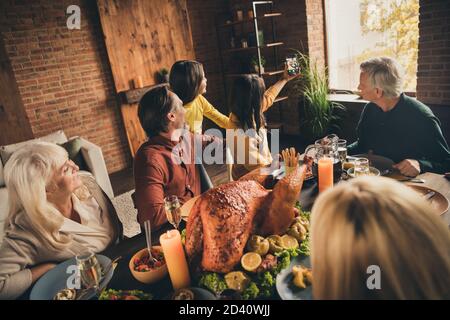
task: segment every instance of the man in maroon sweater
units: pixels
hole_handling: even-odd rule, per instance
[[[211,136],[194,135],[185,130],[185,110],[181,100],[165,86],[161,86],[147,92],[139,101],[138,114],[141,125],[148,137],[147,141],[141,145],[135,156],[134,163],[135,192],[134,198],[138,213],[138,221],[142,226],[145,220],[149,220],[153,230],[167,222],[164,207],[164,197],[172,195],[176,195],[182,203],[201,193],[201,187],[199,170],[195,163],[195,152],[194,147],[198,146],[201,148],[213,142],[220,144],[223,150],[222,141]]]

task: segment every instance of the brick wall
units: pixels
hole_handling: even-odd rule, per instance
[[[445,105],[450,106],[450,6],[448,0],[421,0],[420,4],[419,35],[420,33],[419,44],[418,73],[417,86],[417,98],[427,104]]]
[[[114,88],[95,1],[86,0],[62,1],[42,0],[38,1],[26,0],[9,0],[0,2],[0,22],[7,52],[11,61],[29,120],[35,136],[41,136],[62,128],[68,136],[80,135],[101,146],[110,173],[131,165],[131,160]],[[239,0],[235,1],[223,0],[212,1],[194,0],[187,0],[197,61],[203,62],[208,80],[207,99],[221,111],[227,114],[227,109],[215,25],[216,19],[219,13],[229,11],[237,3],[250,8],[251,1]],[[320,27],[324,22],[320,19],[321,9],[321,0],[276,0],[275,9],[282,12],[283,16],[275,19],[277,38],[286,44],[279,51],[279,60],[285,56],[289,48],[303,49],[319,57],[321,48]],[[70,4],[78,4],[81,8],[81,30],[67,30],[65,9]],[[289,133],[295,133],[295,127],[298,122],[298,108],[295,102],[282,104],[283,118],[291,128]],[[272,115],[268,114],[269,118],[280,115],[275,107]],[[307,29],[307,15],[312,27]],[[211,127],[211,123],[206,122],[205,127]],[[266,79],[269,85],[272,80]]]
[[[325,14],[323,6],[323,0],[306,0],[306,13],[307,19],[308,41],[308,49],[310,57],[316,60],[318,66],[323,69],[326,65],[325,58],[325,34],[326,32],[324,24],[324,16]]]
[[[207,1],[201,0],[187,0],[187,5],[192,32],[193,41],[196,59],[203,64],[208,81],[207,86],[207,92],[205,96],[217,109],[225,114],[227,113],[227,109],[223,81],[220,64],[220,58],[215,23],[217,16],[228,9],[228,0]],[[214,127],[213,123],[208,120],[204,123],[204,128]]]
[[[34,135],[38,137],[60,129],[64,130],[67,136],[79,135],[102,147],[106,163],[109,172],[114,172],[130,165],[131,159],[117,101],[95,1],[87,0],[71,0],[57,1],[47,0],[35,1],[31,0],[19,1],[1,1],[0,8],[0,23],[5,46],[13,68],[20,92]],[[81,30],[69,30],[66,26],[66,8],[72,4],[78,4],[81,9]]]

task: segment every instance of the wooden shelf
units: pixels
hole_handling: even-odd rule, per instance
[[[225,53],[239,52],[240,51],[255,50],[259,48],[255,46],[254,47],[238,48],[236,48],[224,50]],[[271,47],[284,45],[284,43],[282,42],[276,42],[272,43],[269,43],[263,46],[258,47],[261,49],[266,48],[271,48]]]
[[[219,26],[221,27],[225,27],[237,25],[245,23],[252,22],[256,19],[255,18],[249,18],[245,19],[237,21],[232,21],[232,22],[221,25]],[[277,13],[271,13],[265,14],[256,18],[257,19],[269,18],[281,16],[283,14],[279,12],[275,12]]]
[[[283,74],[284,73],[284,69],[281,70],[267,71],[266,70],[263,74],[263,76],[271,76],[279,74]]]
[[[280,102],[288,99],[288,96],[282,96],[284,97],[279,97],[274,100],[274,103]]]
[[[279,74],[281,74],[285,71],[283,70],[285,69],[281,70],[267,71],[262,74],[262,76],[271,76]],[[244,75],[255,74],[257,75],[259,73],[253,72],[251,73],[229,73],[224,75],[227,77],[235,77]]]
[[[277,13],[279,12],[275,13],[264,14],[263,18],[275,17],[280,16],[283,14],[281,13]]]

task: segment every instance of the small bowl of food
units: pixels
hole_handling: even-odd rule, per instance
[[[74,289],[65,288],[57,292],[53,299],[56,300],[76,300],[77,296],[77,291]]]
[[[156,282],[160,280],[166,276],[168,272],[167,266],[164,258],[163,251],[161,246],[154,246],[151,248],[152,252],[152,256],[157,260],[152,262],[149,258],[148,250],[145,248],[136,253],[131,259],[129,263],[129,267],[131,272],[135,279],[143,283],[148,284]]]
[[[364,173],[355,174],[355,167],[351,167],[353,168],[348,169],[347,172],[349,176],[353,178],[359,176],[380,176],[380,172],[377,168],[373,167],[369,167],[369,171]]]

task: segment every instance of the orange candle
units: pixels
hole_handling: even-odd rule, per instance
[[[181,240],[181,236],[178,230],[174,229],[165,233],[160,236],[160,243],[162,247],[170,278],[174,289],[178,289],[188,287],[190,286],[190,276],[185,254]]]
[[[333,160],[328,157],[324,157],[318,160],[318,184],[319,192],[321,192],[327,189],[328,188],[333,186]]]
[[[141,76],[138,76],[135,80],[134,78],[134,83],[135,89],[141,88],[145,85],[143,85],[143,80]]]

